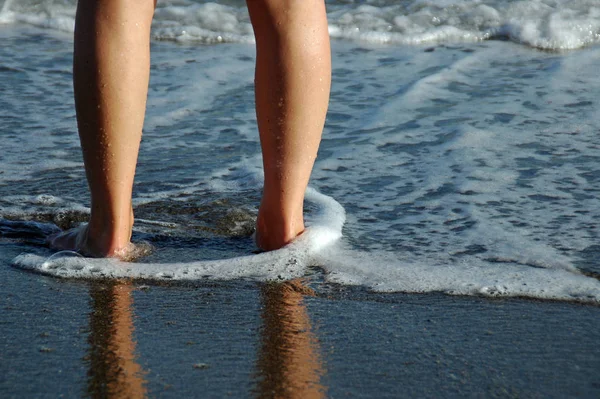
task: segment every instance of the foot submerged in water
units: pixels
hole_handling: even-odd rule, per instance
[[[146,243],[140,243],[136,244],[129,242],[124,246],[120,247],[100,248],[89,237],[89,231],[88,224],[83,224],[77,227],[51,235],[47,239],[50,248],[57,250],[68,250],[77,252],[86,257],[103,258],[115,258],[124,261],[130,261],[148,255],[151,251],[151,246]]]

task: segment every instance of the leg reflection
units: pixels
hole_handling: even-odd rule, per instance
[[[262,290],[263,318],[262,344],[258,362],[258,373],[259,381],[257,395],[262,398],[325,398],[325,388],[320,383],[320,379],[324,372],[322,363],[318,354],[319,350],[318,342],[311,330],[310,320],[302,298],[307,295],[314,295],[310,289],[302,285],[299,280],[289,282],[265,285]]]
[[[88,395],[93,398],[142,398],[146,396],[145,382],[141,366],[136,362],[135,345],[133,338],[134,327],[132,317],[132,309],[131,284],[122,282],[92,283],[90,290],[92,305],[92,311],[90,315],[89,357],[90,367],[88,374]]]

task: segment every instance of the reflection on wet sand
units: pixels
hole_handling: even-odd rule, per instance
[[[299,280],[289,282],[265,284],[261,290],[261,298],[263,305],[261,343],[257,364],[257,377],[259,381],[255,394],[261,398],[325,398],[325,388],[319,382],[324,372],[317,341],[311,330],[310,319],[303,298],[308,295],[313,295],[312,291],[301,284]],[[89,354],[87,358],[89,365],[87,395],[93,398],[143,398],[147,396],[145,373],[136,360],[136,345],[134,338],[132,287],[129,282],[93,282],[90,289],[92,308],[90,316]]]
[[[304,296],[315,294],[310,289],[302,285],[299,279],[290,282],[265,284],[260,295],[263,303],[263,317],[262,342],[257,366],[259,382],[256,396],[263,398],[325,398],[325,388],[320,383],[321,377],[324,373],[322,362],[318,355],[319,351],[318,342],[311,330],[311,325],[307,310],[303,300]]]
[[[104,283],[92,283],[90,290],[92,309],[90,316],[89,355],[89,365],[87,394],[93,398],[142,398],[146,396],[144,373],[140,365],[136,362],[135,349],[135,342],[133,338],[134,328],[132,314],[132,287],[130,283],[124,282],[108,282]]]

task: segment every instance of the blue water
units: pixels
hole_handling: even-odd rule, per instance
[[[333,82],[330,108],[306,206],[309,234],[284,250],[256,255],[251,236],[263,183],[253,100],[254,44],[243,1],[159,0],[153,28],[151,78],[146,119],[134,190],[135,240],[150,242],[155,251],[135,264],[57,255],[44,246],[45,235],[87,221],[89,202],[75,122],[71,76],[74,0],[0,0],[0,397],[374,397],[493,397],[596,398],[600,392],[599,309],[600,296],[599,105],[600,10],[597,0],[396,0],[327,1],[333,56]]]
[[[594,2],[421,1],[403,2],[328,2],[333,47],[333,82],[330,108],[311,186],[337,201],[346,211],[343,237],[334,247],[302,259],[301,265],[284,278],[318,271],[325,283],[361,286],[387,292],[444,292],[453,294],[519,296],[598,302],[600,298],[598,226],[599,152],[598,82],[596,64],[599,53],[600,12]],[[262,185],[260,154],[253,102],[254,43],[243,2],[212,3],[189,1],[159,3],[153,28],[152,65],[147,115],[134,192],[137,219],[134,238],[148,241],[158,249],[144,263],[161,263],[167,271],[179,270],[192,262],[250,255],[254,247],[250,236]],[[71,36],[74,8],[72,2],[4,2],[0,8],[0,140],[0,218],[53,223],[64,229],[86,220],[89,202],[76,131],[71,82]],[[42,232],[33,238],[4,222],[2,239],[28,243],[24,249],[45,258],[52,253],[40,246]],[[240,276],[266,278],[272,275],[251,262],[240,265]],[[319,215],[323,204],[307,202],[308,220],[329,223]],[[231,274],[201,269],[193,278],[230,279]],[[281,254],[279,267],[289,261],[289,254]],[[110,273],[114,264],[101,264]]]

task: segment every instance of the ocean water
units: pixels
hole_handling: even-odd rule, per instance
[[[323,290],[337,286],[358,286],[381,292],[425,293],[438,292],[459,295],[514,296],[599,303],[600,299],[599,193],[600,189],[600,81],[597,77],[597,61],[600,54],[600,7],[595,0],[481,1],[327,1],[333,57],[333,81],[330,107],[306,205],[309,229],[303,239],[280,251],[255,255],[251,236],[262,184],[261,158],[253,102],[254,49],[252,32],[243,1],[158,1],[153,30],[151,78],[146,119],[134,190],[135,222],[134,239],[150,242],[156,249],[150,256],[132,264],[54,254],[43,245],[45,235],[60,228],[70,228],[86,220],[89,202],[76,130],[71,79],[74,1],[0,1],[0,241],[3,245],[21,247],[23,256],[0,257],[1,263],[61,277],[134,277],[149,280],[278,280],[307,277]]]

